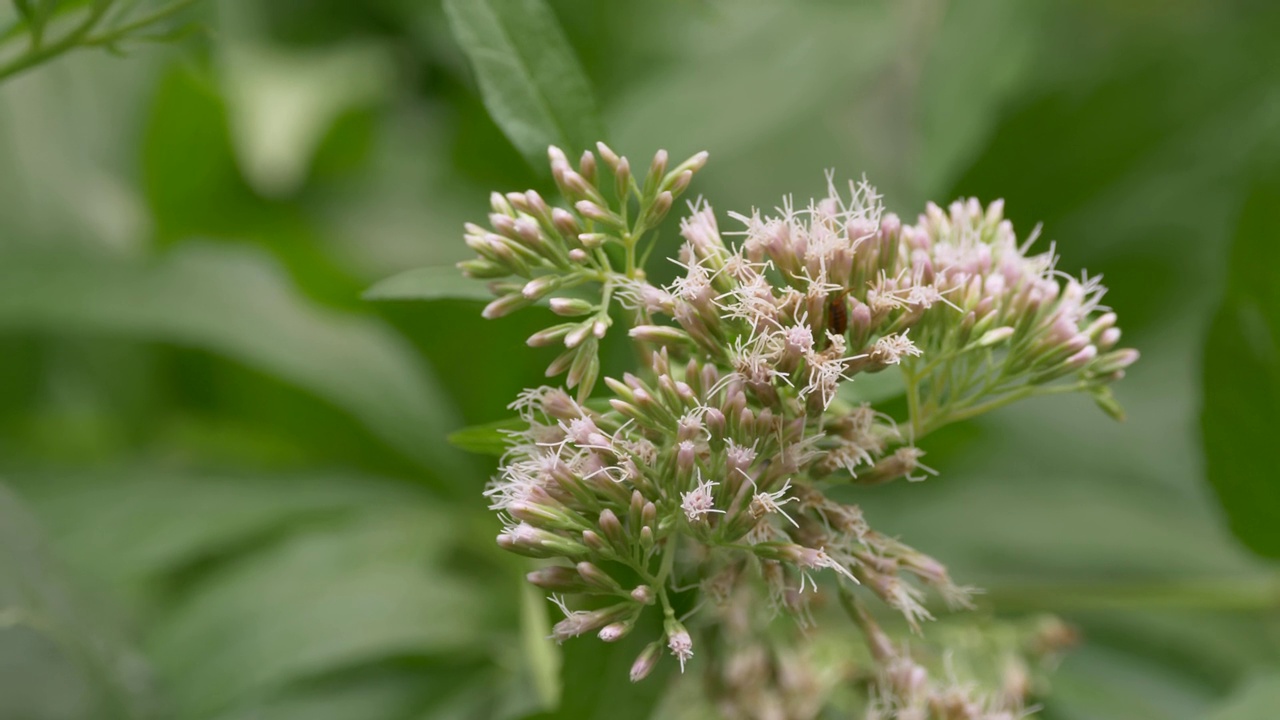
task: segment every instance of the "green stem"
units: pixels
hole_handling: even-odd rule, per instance
[[[95,3],[90,9],[89,13],[81,23],[57,41],[51,44],[32,48],[8,64],[0,67],[0,82],[21,72],[36,66],[76,47],[96,26],[112,5],[109,0]]]
[[[920,401],[919,378],[905,366],[902,370],[906,390],[912,443],[918,442],[924,434],[922,430],[923,426],[920,415]]]
[[[948,424],[972,418],[1000,408],[1026,398],[1082,391],[1088,387],[1084,382],[1066,385],[1042,386],[1030,386],[1015,390],[982,403],[952,410],[930,418],[923,426],[923,434],[927,434]],[[913,429],[915,429],[915,422],[913,417]]]
[[[126,37],[131,33],[167,19],[199,0],[176,0],[176,1],[134,21],[120,26],[103,35],[85,39],[81,45],[88,46],[98,46],[109,45]]]
[[[51,44],[32,47],[11,62],[0,67],[0,82],[79,47],[94,47],[109,46],[126,38],[133,33],[164,20],[193,4],[198,0],[178,0],[133,21],[119,26],[101,35],[90,36],[113,6],[113,0],[100,0],[93,4],[83,21],[60,39]]]
[[[668,538],[658,575],[653,580],[660,600],[663,607],[664,615],[668,620],[675,617],[674,609],[667,594],[667,580],[673,570],[676,547],[678,543],[679,534],[672,533]]]

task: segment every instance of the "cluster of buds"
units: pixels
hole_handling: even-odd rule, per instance
[[[868,526],[859,507],[836,501],[823,492],[833,484],[869,485],[933,475],[916,443],[929,432],[1027,396],[1068,391],[1090,392],[1113,416],[1120,413],[1107,388],[1138,355],[1119,348],[1115,316],[1100,305],[1102,285],[1058,273],[1053,253],[1028,255],[1030,241],[1019,243],[999,203],[956,202],[946,211],[932,204],[913,226],[882,210],[879,196],[863,181],[843,197],[829,180],[829,194],[798,211],[789,202],[774,215],[731,215],[743,224],[740,243],[727,243],[712,208],[699,200],[682,223],[681,274],[668,288],[650,285],[636,262],[636,241],[662,217],[707,157],[701,153],[670,172],[660,151],[641,187],[623,159],[601,144],[599,151],[614,175],[614,203],[605,201],[590,152],[573,171],[562,153],[552,148],[552,170],[572,209],[551,208],[534,193],[494,195],[493,233],[468,225],[468,241],[483,257],[463,264],[476,277],[521,276],[527,283],[495,282],[500,298],[485,310],[490,317],[586,282],[601,285],[600,302],[555,296],[552,310],[588,318],[555,326],[529,339],[534,345],[563,340],[567,349],[548,374],[568,369],[576,397],[554,386],[528,390],[513,403],[524,429],[512,432],[498,475],[485,492],[506,525],[497,542],[511,552],[560,562],[529,573],[528,580],[551,593],[565,615],[552,632],[558,642],[591,632],[608,643],[630,634],[644,612],[662,613],[664,630],[635,660],[630,679],[640,681],[667,652],[684,668],[693,656],[699,630],[726,616],[712,611],[677,614],[676,594],[697,587],[696,609],[714,610],[747,592],[762,606],[809,626],[820,576],[885,602],[919,633],[931,590],[953,607],[967,607],[970,590],[955,584],[941,562]],[[999,718],[1004,710],[957,705],[915,681],[919,674],[853,611],[889,688],[896,688],[894,717]],[[647,367],[605,379],[610,396],[586,402],[599,368],[593,345],[610,325],[609,302],[623,297],[632,336],[648,354]],[[862,374],[892,370],[901,371],[908,416],[898,419],[841,395]],[[593,597],[589,609],[574,609],[567,595]],[[915,716],[898,711],[919,706],[935,709]],[[639,203],[634,224],[628,221],[630,199]]]
[[[636,257],[648,251],[640,242],[666,217],[676,199],[689,187],[694,173],[706,163],[707,153],[699,153],[671,169],[666,151],[656,153],[644,178],[635,178],[627,158],[618,155],[604,143],[598,143],[599,160],[590,150],[583,153],[575,168],[561,149],[549,147],[552,175],[568,207],[550,206],[536,190],[491,195],[490,229],[469,222],[464,230],[466,243],[479,257],[458,264],[467,277],[490,280],[489,289],[498,297],[484,308],[483,316],[492,320],[537,302],[545,302],[555,314],[568,319],[531,335],[527,344],[537,347],[561,344],[566,348],[547,369],[548,378],[567,372],[567,387],[579,387],[579,397],[589,397],[599,373],[598,344],[611,326],[610,302],[623,297],[636,283],[643,284],[644,276]]]

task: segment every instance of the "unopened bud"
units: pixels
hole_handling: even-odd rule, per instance
[[[696,449],[694,443],[690,441],[684,441],[679,443],[676,458],[676,463],[678,471],[683,475],[687,475],[692,472],[696,459]]]
[[[578,399],[585,402],[598,377],[600,365],[597,350],[598,341],[594,338],[590,338],[580,351],[572,364],[566,377],[566,385],[571,388],[579,387]]]
[[[457,263],[457,267],[468,277],[478,279],[486,279],[506,277],[511,274],[509,269],[497,263],[483,259],[473,259]]]
[[[616,225],[620,224],[618,220],[614,215],[590,200],[580,200],[573,205],[581,215],[589,219],[596,221]]]
[[[601,197],[598,191],[580,175],[572,170],[566,170],[563,175],[564,193],[571,199],[577,199],[581,201],[600,201]]]
[[[995,328],[984,333],[976,343],[978,347],[990,347],[998,344],[1010,338],[1015,332],[1014,328],[1005,326]]]
[[[575,593],[584,591],[588,588],[574,569],[562,566],[551,566],[537,569],[526,574],[526,580],[536,586],[554,592],[568,592]]]
[[[622,157],[614,169],[615,175],[615,189],[616,197],[621,201],[627,197],[632,179],[630,166],[627,158]]]
[[[628,333],[631,337],[642,342],[651,342],[661,344],[684,344],[693,342],[690,337],[685,331],[675,327],[651,325],[641,325],[632,328]]]
[[[575,298],[556,297],[551,299],[549,303],[551,310],[558,315],[568,317],[574,317],[589,314],[595,310],[595,306],[586,300]]]
[[[600,512],[598,524],[601,530],[607,538],[619,547],[624,547],[626,543],[624,530],[620,521],[616,515],[611,509],[606,508]]]
[[[494,319],[502,317],[509,314],[530,304],[530,300],[520,294],[510,294],[495,300],[486,305],[482,312],[482,316],[486,319]]]
[[[1101,352],[1109,350],[1117,344],[1121,336],[1121,330],[1116,327],[1112,327],[1106,329],[1099,334],[1096,344]]]
[[[685,171],[696,172],[705,166],[709,158],[709,152],[702,151],[697,153],[682,163],[669,173],[667,178],[672,178],[672,176],[677,176]]]
[[[660,148],[654,156],[646,178],[643,191],[646,198],[657,188],[658,184],[666,173],[669,160],[669,156],[666,150]]]
[[[582,535],[583,543],[589,548],[598,552],[607,549],[607,544],[601,536],[593,531],[589,530],[583,530]]]
[[[1098,354],[1097,348],[1092,345],[1088,345],[1066,359],[1065,363],[1066,367],[1073,370],[1082,368],[1096,358]]]
[[[662,646],[661,641],[655,641],[645,647],[633,663],[629,675],[631,682],[636,683],[646,678],[652,671],[660,658]]]
[[[568,612],[566,618],[555,625],[552,630],[551,639],[560,642],[618,621],[633,611],[633,606],[629,603],[624,602],[605,608],[592,611],[576,611]]]
[[[523,296],[527,299],[532,301],[540,299],[559,287],[562,283],[561,277],[557,275],[543,275],[528,282],[521,291]]]
[[[560,342],[565,335],[578,326],[574,323],[564,323],[556,325],[537,332],[530,336],[526,342],[529,347],[545,347]]]
[[[656,226],[664,219],[674,203],[674,197],[671,191],[663,191],[657,195],[640,222],[640,226],[644,228],[651,228]]]
[[[609,624],[602,628],[598,634],[599,639],[605,642],[614,642],[626,636],[631,630],[633,626],[632,622],[622,621]]]
[[[594,249],[603,245],[608,236],[601,233],[582,233],[577,236],[579,242],[587,249]]]
[[[708,430],[713,437],[722,437],[725,429],[725,417],[723,412],[717,408],[710,408],[704,415],[704,422]]]
[[[569,348],[576,348],[582,344],[587,338],[590,333],[591,323],[584,321],[576,326],[574,330],[566,334],[565,339],[565,345]]]
[[[590,183],[595,184],[597,177],[597,166],[595,157],[589,150],[584,151],[579,161],[579,173]]]
[[[675,177],[667,189],[674,197],[680,196],[691,184],[693,176],[693,171],[686,170]]]
[[[610,592],[618,592],[622,589],[615,579],[606,573],[597,566],[589,562],[578,562],[577,569],[580,576],[590,585],[599,590]]]
[[[515,211],[509,202],[501,193],[493,192],[490,196],[491,208],[494,213],[498,213],[509,216],[515,216]]]
[[[609,146],[602,142],[597,142],[596,147],[600,156],[611,169],[616,169],[617,166],[621,159]]]
[[[1139,350],[1128,348],[1111,352],[1101,357],[1094,368],[1098,374],[1103,375],[1119,370],[1123,370],[1133,364],[1139,359],[1140,355]]]
[[[655,601],[655,595],[652,589],[647,585],[639,585],[631,591],[630,596],[635,602],[645,605],[652,605]]]
[[[560,233],[567,238],[573,238],[581,232],[581,228],[576,217],[571,213],[566,210],[557,207],[552,209],[551,216],[553,224]]]

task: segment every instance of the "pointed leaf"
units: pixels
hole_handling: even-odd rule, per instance
[[[362,297],[367,300],[407,301],[412,300],[459,300],[489,302],[495,298],[484,282],[463,276],[458,268],[451,266],[427,266],[406,271],[380,281],[368,289]]]
[[[547,145],[561,146],[571,157],[603,138],[603,130],[591,87],[553,12],[543,0],[445,0],[444,7],[453,32],[473,66],[485,105],[497,124],[536,170],[545,169]]]
[[[471,453],[501,456],[506,450],[510,439],[509,431],[517,431],[527,428],[528,424],[519,418],[512,418],[464,428],[449,435],[447,440],[456,447]]]

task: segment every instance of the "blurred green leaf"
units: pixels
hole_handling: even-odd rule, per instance
[[[605,137],[592,89],[552,10],[541,0],[445,0],[444,6],[453,32],[472,64],[487,109],[511,141],[537,171],[545,167],[547,145],[558,145],[572,157]]]
[[[13,253],[0,264],[0,329],[45,332],[120,335],[171,342],[221,353],[308,389],[361,419],[374,434],[422,465],[448,486],[458,489],[470,477],[458,455],[443,441],[453,413],[443,394],[416,360],[410,346],[378,321],[321,310],[296,295],[266,257],[243,249],[196,244],[180,248],[158,262],[131,262],[115,258],[63,253]]]
[[[441,663],[404,663],[397,665],[376,664],[359,670],[322,676],[293,686],[267,698],[246,702],[227,714],[218,716],[220,720],[406,720],[428,705],[436,705],[451,695],[460,679],[466,679],[466,668],[451,668]]]
[[[248,476],[190,475],[142,469],[99,471],[78,476],[38,474],[24,479],[22,487],[55,537],[57,550],[77,572],[95,575],[113,584],[138,583],[271,537],[281,531],[309,521],[349,517],[356,513],[390,509],[421,498],[422,492],[405,486],[358,476]]]
[[[527,428],[528,424],[518,417],[468,427],[450,434],[447,439],[452,445],[465,451],[480,454],[500,456],[505,453],[511,437],[509,431],[517,431]]]
[[[452,266],[429,266],[406,271],[380,281],[368,289],[362,296],[365,300],[427,300],[450,299],[489,302],[495,297],[484,282],[463,276],[460,270]]]
[[[1276,222],[1276,209],[1280,204],[1280,173],[1273,172],[1254,186],[1247,200],[1235,234],[1226,296],[1212,323],[1204,346],[1201,428],[1207,478],[1220,499],[1235,534],[1254,551],[1272,558],[1280,558],[1280,481],[1275,474],[1274,463],[1264,449],[1273,446],[1280,423],[1276,415],[1280,408],[1280,234]]]
[[[203,717],[229,707],[234,702],[310,676],[395,656],[448,656],[455,664],[484,656],[483,638],[488,614],[480,588],[442,571],[441,562],[458,527],[445,514],[414,503],[398,508],[366,513],[364,517],[299,533],[209,575],[189,591],[188,599],[157,624],[148,647],[183,717]]]
[[[915,158],[919,169],[916,189],[925,193],[941,191],[982,151],[983,142],[996,124],[1000,109],[1034,70],[1034,54],[1043,24],[1038,21],[1048,12],[1045,3],[982,1],[939,4],[936,35],[928,45],[916,97],[902,99],[917,106],[919,121],[914,127]],[[999,42],[973,43],[974,36],[999,37]],[[905,95],[915,88],[903,81],[901,90]]]
[[[562,660],[559,648],[551,639],[551,624],[547,617],[547,603],[542,591],[521,578],[520,585],[520,597],[521,637],[524,664],[531,676],[538,700],[544,710],[556,707],[560,703],[561,690],[560,671]]]
[[[1209,720],[1272,720],[1280,709],[1280,673],[1273,672],[1257,676],[1249,680],[1240,688],[1218,709],[1212,713]]]
[[[390,88],[392,68],[381,45],[354,42],[309,53],[253,44],[230,44],[225,47],[220,78],[224,87],[231,135],[238,162],[248,182],[263,196],[280,197],[294,194],[305,180],[314,155],[325,134],[341,114],[384,98]]]
[[[149,672],[142,660],[126,647],[117,630],[107,624],[102,607],[79,595],[66,578],[62,577],[35,518],[6,486],[0,483],[0,717],[45,720],[96,717],[128,719],[151,717],[155,702],[151,692]]]

